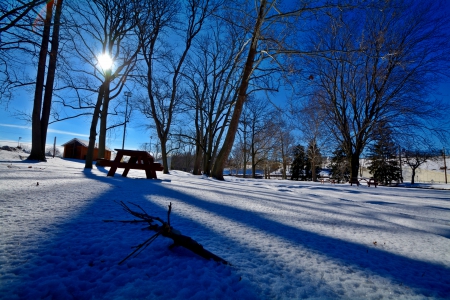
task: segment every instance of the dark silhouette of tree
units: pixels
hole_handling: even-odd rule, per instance
[[[20,21],[26,20],[27,25],[30,26],[30,20],[28,17],[31,12],[36,8],[49,1],[43,0],[20,1],[14,0],[3,0],[0,6],[0,48],[9,48],[10,44],[5,41],[5,44],[2,43],[1,38],[1,34],[15,27],[21,27],[25,25]]]
[[[298,145],[294,147],[293,152],[293,161],[291,165],[291,180],[306,180],[305,167],[306,169],[307,159],[304,147],[302,145]]]
[[[45,161],[45,147],[52,99],[57,62],[59,43],[59,38],[60,24],[63,0],[49,1],[46,6],[46,13],[43,19],[43,30],[41,43],[40,47],[35,89],[32,116],[32,147],[28,159],[35,160]],[[50,44],[50,52],[48,50]],[[49,60],[47,66],[47,58]]]
[[[278,126],[271,120],[275,114],[268,101],[256,98],[252,98],[244,104],[244,110],[242,120],[243,125],[247,127],[249,146],[249,152],[252,170],[252,178],[256,178],[256,170],[257,166],[262,165],[265,160],[265,153],[271,148],[275,148],[274,145],[277,133],[278,133]]]
[[[345,182],[350,180],[350,162],[343,147],[339,147],[333,151],[332,154],[330,165],[331,171],[331,177],[338,182]]]
[[[237,4],[238,9],[234,8],[234,12],[240,12],[246,17],[238,16],[239,13],[230,12],[229,22],[238,26],[246,27],[249,37],[243,46],[247,52],[241,78],[237,91],[238,95],[223,146],[217,156],[211,176],[222,181],[224,165],[232,149],[244,103],[247,99],[250,82],[255,86],[264,72],[275,73],[292,71],[289,61],[292,55],[314,54],[316,50],[308,51],[299,50],[298,40],[296,36],[297,32],[295,29],[306,23],[310,16],[313,21],[320,12],[325,12],[327,8],[339,6],[339,1],[333,1],[322,3],[315,1],[305,1],[288,3],[282,6],[277,1],[257,0]],[[236,24],[236,20],[240,20],[242,24]],[[264,64],[269,59],[272,63]],[[263,89],[268,87],[263,85]]]
[[[183,72],[188,54],[191,50],[195,38],[199,35],[206,20],[217,8],[215,1],[205,0],[173,1],[162,0],[144,2],[148,8],[146,13],[150,15],[146,22],[139,24],[139,38],[142,45],[143,73],[139,83],[147,89],[148,102],[143,104],[141,110],[145,115],[153,120],[161,147],[162,160],[165,174],[169,174],[168,157],[169,152],[168,145],[171,134],[171,128],[181,108],[183,91],[181,82],[183,78]],[[179,47],[173,47],[169,41],[164,39],[168,30],[172,35],[177,36]],[[187,22],[176,22],[177,17]]]
[[[100,0],[96,1],[73,1],[68,4],[69,15],[64,19],[69,25],[66,32],[67,44],[67,52],[72,55],[66,58],[65,69],[66,75],[63,79],[71,93],[59,101],[64,106],[87,112],[65,118],[73,118],[87,114],[92,116],[89,134],[89,144],[86,156],[85,168],[92,168],[94,157],[93,157],[97,136],[97,129],[99,134],[98,145],[98,157],[104,157],[106,142],[106,134],[108,127],[108,116],[111,112],[110,106],[113,99],[118,99],[122,94],[127,78],[134,68],[140,47],[135,32],[139,10],[139,6],[135,1],[115,0]],[[110,67],[102,66],[101,61],[103,56],[109,57],[113,63]],[[122,101],[123,111],[126,111],[125,101]],[[90,99],[96,96],[96,100]]]
[[[407,165],[411,168],[412,173],[411,178],[411,184],[415,184],[415,177],[416,171],[421,165],[430,160],[438,157],[441,153],[437,150],[431,149],[415,149],[411,146],[410,149],[404,151],[402,155],[403,163]]]
[[[184,130],[184,135],[189,138],[196,148],[194,175],[205,174],[209,175],[216,156],[223,140],[223,136],[226,132],[233,106],[236,99],[236,83],[239,79],[241,62],[239,57],[242,53],[239,48],[242,43],[242,38],[235,28],[219,20],[214,20],[210,29],[205,29],[206,33],[200,38],[194,42],[194,48],[188,57],[183,75],[186,79],[187,88],[186,93],[187,97],[184,103],[190,117],[182,125],[189,130]]]
[[[337,143],[341,145],[349,160],[352,182],[357,180],[359,165],[359,157],[365,148],[374,138],[374,132],[382,123],[387,124],[394,135],[426,134],[443,132],[442,127],[437,125],[436,120],[447,120],[446,107],[427,96],[442,79],[449,66],[449,23],[442,5],[447,5],[445,1],[383,1],[351,12],[332,10],[323,26],[317,25],[311,33],[312,48],[323,51],[321,55],[309,59],[308,67],[312,77],[311,83],[315,88],[316,97],[327,126]]]
[[[397,147],[393,140],[388,132],[384,132],[375,142],[374,144],[369,147],[369,157],[370,161],[368,167],[369,170],[375,180],[386,185],[390,184],[393,181],[399,180],[401,176],[401,171],[397,155]],[[388,131],[387,129],[384,131]]]

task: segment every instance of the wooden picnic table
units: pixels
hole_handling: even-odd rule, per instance
[[[117,168],[124,168],[122,176],[126,178],[130,169],[134,169],[145,170],[147,179],[157,179],[156,171],[163,171],[163,166],[159,163],[155,163],[153,157],[149,153],[145,151],[133,150],[119,149],[115,149],[117,152],[115,159],[113,161],[102,159],[97,159],[97,166],[107,166],[111,167],[107,175],[108,176],[114,176]],[[122,158],[125,156],[130,156],[128,162],[122,162]]]

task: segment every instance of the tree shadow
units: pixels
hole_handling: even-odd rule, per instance
[[[327,256],[342,263],[360,268],[388,279],[395,283],[407,286],[416,292],[427,297],[435,295],[442,297],[450,296],[450,285],[449,268],[442,265],[413,259],[385,251],[379,248],[367,246],[323,235],[293,227],[287,225],[248,211],[214,202],[207,201],[176,191],[172,191],[174,197],[190,205],[194,205],[204,210],[216,213],[223,217],[269,233],[278,236],[298,245]]]
[[[183,203],[224,219],[252,230],[280,238],[300,248],[329,257],[339,265],[348,266],[381,276],[399,284],[406,285],[421,295],[446,297],[450,292],[448,274],[449,269],[443,266],[411,259],[374,248],[300,229],[269,219],[258,213],[200,199],[172,188],[161,181],[131,178],[98,176],[93,170],[85,169],[81,173],[94,180],[92,190],[105,190],[101,195],[89,199],[88,188],[74,181],[76,188],[62,187],[54,192],[73,191],[72,201],[84,202],[73,209],[54,220],[35,222],[27,219],[23,225],[32,227],[38,225],[43,227],[32,231],[20,241],[24,246],[17,246],[17,239],[8,236],[9,251],[20,250],[8,269],[0,266],[1,273],[6,275],[1,278],[0,297],[37,298],[89,298],[100,295],[105,298],[174,298],[182,295],[186,298],[221,298],[250,299],[283,297],[288,298],[300,298],[299,290],[272,291],[261,277],[250,278],[251,274],[247,269],[253,266],[267,265],[277,268],[278,261],[268,261],[266,253],[259,253],[243,234],[237,238],[212,229],[193,215],[184,215],[178,212],[175,205]],[[225,266],[212,261],[207,261],[183,249],[167,250],[172,240],[158,239],[145,252],[121,265],[116,264],[132,251],[131,247],[143,242],[152,234],[133,224],[101,222],[106,219],[121,220],[130,218],[116,202],[128,201],[141,205],[149,214],[161,217],[167,216],[167,199],[173,199],[174,205],[171,220],[174,227],[203,244],[205,248],[230,261],[235,267]],[[316,279],[315,275],[307,275],[304,266],[300,264],[289,272],[289,281],[318,281],[316,288],[323,288],[327,282]],[[57,212],[65,207],[56,197],[50,208]],[[340,294],[330,290],[326,296],[330,298],[341,298]],[[182,228],[192,228],[195,232],[185,232]],[[175,284],[177,289],[166,289]],[[204,291],[204,297],[200,294],[194,291]],[[213,294],[218,290],[222,292],[218,295]],[[42,237],[38,236],[40,232],[45,232]],[[198,190],[202,186],[192,186]],[[385,267],[382,262],[389,262]]]
[[[4,262],[0,257],[0,298],[38,299],[43,298],[70,299],[89,299],[93,297],[116,298],[120,297],[140,299],[171,298],[203,298],[198,292],[203,291],[206,297],[220,291],[231,298],[250,299],[259,299],[259,287],[247,280],[240,280],[241,276],[238,269],[204,259],[182,249],[169,250],[170,239],[160,238],[137,257],[131,258],[119,267],[118,262],[133,250],[131,247],[140,244],[153,234],[133,224],[115,223],[108,223],[101,221],[107,219],[123,220],[132,218],[123,211],[118,201],[130,201],[138,204],[150,211],[152,215],[163,217],[167,215],[166,209],[152,203],[147,198],[161,194],[161,181],[135,179],[131,178],[98,176],[93,171],[84,169],[82,173],[88,178],[94,179],[93,190],[97,189],[106,190],[102,195],[92,198],[86,197],[90,192],[87,187],[74,181],[75,188],[69,184],[58,187],[52,187],[55,193],[71,191],[71,197],[57,198],[46,207],[37,207],[39,211],[29,212],[30,217],[20,220],[17,231],[2,236],[2,243],[6,243],[2,253],[13,259]],[[216,249],[221,238],[198,223],[196,228],[210,236],[215,236]],[[48,212],[54,210],[55,219],[38,216],[40,212]],[[239,245],[229,242],[232,246],[239,250]],[[61,213],[61,209],[67,209],[68,213]],[[175,285],[176,289],[167,288]]]

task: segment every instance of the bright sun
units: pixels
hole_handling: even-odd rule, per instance
[[[97,57],[98,63],[98,64],[103,70],[107,70],[111,69],[112,65],[113,65],[113,61],[109,54],[105,53],[103,54],[102,54]]]

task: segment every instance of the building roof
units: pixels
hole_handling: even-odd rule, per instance
[[[88,148],[89,142],[88,140],[84,140],[76,138],[73,138],[73,139],[61,145],[62,146],[64,146],[68,144],[73,144],[71,143],[77,142],[81,144],[83,146]],[[113,152],[113,150],[107,147],[105,147],[105,150],[112,152]],[[98,148],[96,142],[95,148]]]

